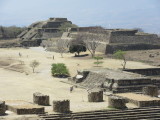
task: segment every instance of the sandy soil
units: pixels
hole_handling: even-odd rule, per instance
[[[160,66],[160,49],[156,49],[152,50],[138,50],[130,51],[126,51],[126,55],[125,55],[127,60],[136,61],[145,63],[156,66]],[[108,55],[108,57],[112,57],[112,55]]]
[[[51,64],[56,63],[65,63],[67,66],[72,76],[76,74],[77,70],[80,70],[95,67],[94,63],[93,65],[94,60],[89,57],[91,56],[75,58],[73,54],[64,54],[64,58],[61,58],[60,54],[58,53],[44,51],[43,48],[39,47],[35,47],[35,48],[26,49],[20,48],[0,49],[0,60],[2,61],[6,61],[6,59],[10,59],[14,61],[14,64],[19,64],[18,60],[19,61],[24,61],[24,66],[23,64],[24,72],[17,72],[12,70],[4,69],[1,65],[0,68],[0,98],[3,100],[24,100],[30,102],[32,102],[33,98],[33,93],[36,92],[40,92],[44,94],[46,94],[50,96],[50,102],[52,105],[52,101],[56,99],[70,99],[71,103],[71,111],[77,112],[78,111],[96,110],[101,109],[106,109],[107,107],[107,97],[104,97],[105,102],[97,103],[88,103],[87,100],[87,94],[86,90],[78,88],[74,89],[73,93],[68,92],[71,85],[64,83],[68,79],[63,79],[55,78],[51,76]],[[102,67],[116,69],[121,68],[121,61],[107,58],[106,57],[103,61]],[[126,67],[129,68],[145,68],[152,67],[152,66],[142,63],[138,62],[128,61]],[[40,65],[35,69],[36,73],[32,73],[32,69],[29,65],[32,60],[36,60],[40,62]],[[51,112],[52,112],[52,107],[50,106],[46,107],[46,111]],[[19,57],[19,51],[22,55],[22,57]],[[52,58],[54,54],[54,61]],[[9,64],[13,64],[12,62]]]

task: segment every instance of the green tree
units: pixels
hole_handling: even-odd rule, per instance
[[[35,60],[30,63],[30,67],[32,68],[34,74],[35,71],[35,68],[39,66],[40,63],[37,61]]]
[[[99,64],[102,64],[104,62],[99,60],[102,60],[103,58],[104,57],[96,56],[93,58],[97,61],[93,63],[97,65],[98,68]]]
[[[122,51],[123,50],[120,50],[116,51],[113,55],[116,59],[120,59],[123,60],[123,63],[121,64],[124,70],[126,67],[126,63],[127,63],[125,55],[126,55],[126,52]]]
[[[86,52],[86,47],[84,45],[78,44],[80,45],[71,45],[69,48],[69,52],[72,53],[77,53],[79,57],[80,52]]]
[[[68,28],[77,28],[78,26],[74,24],[68,22],[61,24],[61,26],[59,28],[60,31],[62,32],[66,32]]]
[[[52,66],[51,70],[52,76],[61,77],[67,77],[71,74],[69,74],[69,70],[67,68],[65,64],[61,63],[56,63],[58,64],[52,64]]]

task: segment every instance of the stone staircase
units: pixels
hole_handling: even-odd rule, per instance
[[[105,76],[94,72],[90,72],[85,80],[81,83],[78,84],[83,87],[88,89],[97,88],[101,86],[101,84],[103,84],[105,82],[106,78]]]
[[[160,118],[160,108],[158,107],[149,107],[151,108],[146,107],[148,108],[138,108],[122,110],[106,110],[96,111],[80,112],[65,114],[43,114],[39,115],[41,119],[42,120],[142,120],[143,119],[148,120],[159,120]]]

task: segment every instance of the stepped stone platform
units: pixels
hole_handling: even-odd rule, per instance
[[[160,106],[160,98],[155,97],[151,97],[146,95],[133,93],[118,93],[120,94],[116,94],[114,95],[120,97],[124,98],[129,101],[129,102],[134,104],[138,106],[139,107],[145,107],[156,106]]]
[[[139,74],[127,72],[119,70],[115,70],[100,68],[102,69],[93,69],[85,70],[80,74],[84,77],[80,79],[83,82],[78,83],[75,77],[73,77],[73,83],[75,83],[77,82],[77,86],[78,85],[84,88],[89,89],[101,88],[101,89],[113,92],[114,93],[134,92],[141,92],[143,87],[147,86],[152,85],[152,83],[151,78]],[[72,81],[71,79],[70,81]],[[76,82],[74,82],[75,80]]]
[[[144,107],[142,108],[127,109],[123,110],[105,110],[95,111],[79,112],[67,114],[42,114],[38,116],[44,120],[143,120],[141,119],[150,120],[156,120],[160,119],[160,113],[159,115],[160,109],[159,107]]]
[[[19,100],[9,100],[5,102],[7,103],[6,104],[7,110],[11,111],[19,115],[28,114],[43,114],[44,112],[44,107],[39,106],[25,101]]]

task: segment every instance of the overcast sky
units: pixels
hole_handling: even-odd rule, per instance
[[[107,28],[141,28],[145,30],[147,32],[153,32],[160,33],[160,0],[0,0],[0,25],[7,26],[15,25],[18,26],[27,26],[34,22],[38,21],[45,20],[51,17],[67,17],[69,21],[70,20],[75,24],[79,26],[91,26],[100,25]]]

